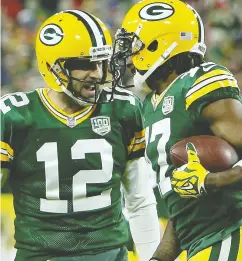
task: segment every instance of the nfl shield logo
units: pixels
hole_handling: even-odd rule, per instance
[[[165,115],[173,111],[174,107],[174,96],[168,96],[164,98],[162,107],[162,111],[164,115]]]
[[[91,120],[92,130],[96,133],[102,136],[103,136],[110,132],[111,130],[110,117],[100,116],[98,117],[91,118]]]
[[[71,117],[67,118],[67,126],[71,128],[75,127],[77,123],[75,118]]]

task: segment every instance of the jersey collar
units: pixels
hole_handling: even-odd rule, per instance
[[[68,114],[62,110],[57,107],[50,99],[47,94],[47,92],[48,88],[38,88],[37,91],[40,97],[40,99],[43,104],[52,115],[61,122],[69,127],[73,128],[87,119],[91,116],[96,108],[97,105],[88,106],[72,114]]]

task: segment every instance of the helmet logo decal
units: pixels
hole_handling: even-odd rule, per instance
[[[150,21],[156,21],[165,19],[173,15],[175,11],[173,7],[167,4],[163,3],[153,3],[145,6],[140,10],[139,15],[142,19]]]
[[[64,35],[62,30],[58,25],[54,24],[49,24],[45,26],[41,29],[40,36],[39,36],[42,43],[46,45],[51,46],[55,45],[62,41]]]

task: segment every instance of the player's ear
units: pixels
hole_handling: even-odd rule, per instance
[[[198,157],[196,148],[193,143],[189,142],[186,145],[186,149],[188,157],[188,162],[200,162],[199,158]]]

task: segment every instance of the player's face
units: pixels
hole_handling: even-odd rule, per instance
[[[72,80],[72,91],[78,96],[91,100],[95,98],[95,90],[97,93],[100,86],[94,82],[100,82],[103,76],[103,73],[102,62],[97,62],[83,61],[83,62],[78,69],[75,69],[71,71],[71,76],[78,80]],[[81,81],[84,80],[84,82]],[[96,90],[95,89],[96,86]]]

